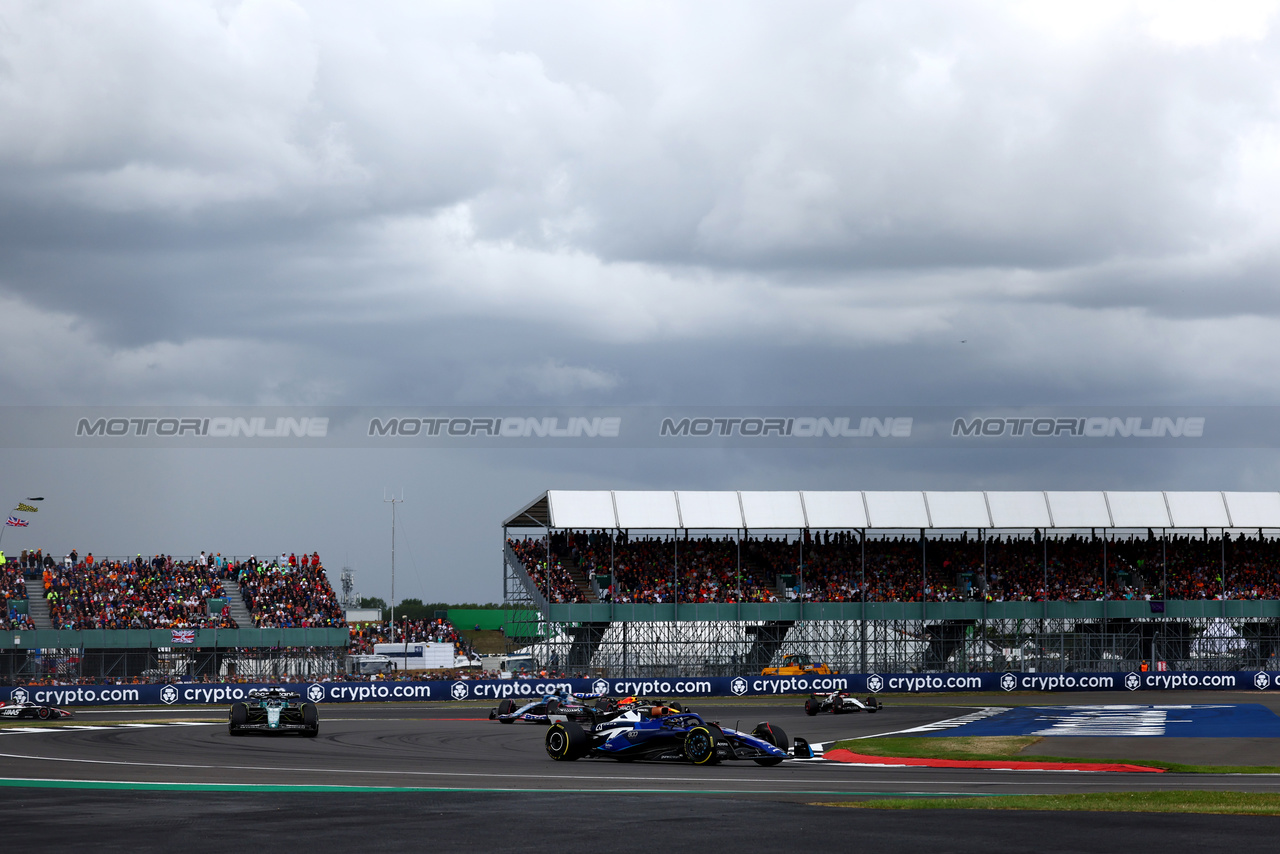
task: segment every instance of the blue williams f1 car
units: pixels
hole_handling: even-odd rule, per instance
[[[778,727],[767,722],[760,723],[748,734],[706,721],[698,714],[662,708],[660,714],[625,723],[617,720],[597,724],[589,730],[572,721],[557,721],[549,727],[545,740],[546,751],[553,760],[566,761],[582,758],[609,758],[621,761],[644,760],[690,762],[697,765],[712,765],[724,760],[752,760],[761,765],[770,766],[780,764],[787,756],[790,745],[787,735]]]

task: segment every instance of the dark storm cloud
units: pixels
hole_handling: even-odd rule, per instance
[[[660,5],[545,4],[377,5],[263,2],[10,4],[0,16],[0,392],[4,403],[578,403],[653,404],[1277,402],[1272,376],[1280,369],[1276,199],[1280,197],[1279,56],[1274,4],[829,3]],[[542,488],[561,486],[813,487],[863,485],[1201,486],[1211,463],[1087,456],[697,457],[415,459],[407,465],[369,454],[332,461],[336,476],[356,485],[333,500],[329,480],[286,454],[271,465],[154,455],[144,465],[166,514],[178,513],[166,478],[306,482],[315,498],[271,517],[340,550],[339,525],[313,523],[339,506],[366,525],[365,504],[404,476],[444,485],[429,517],[463,532],[446,557],[492,572],[490,524]],[[270,526],[206,498],[198,510],[155,526],[186,542],[243,526],[266,538]],[[26,476],[106,487],[129,470],[89,455],[72,478],[52,458]],[[1223,457],[1218,488],[1257,477],[1237,458]],[[381,534],[358,534],[354,551],[381,551]],[[75,522],[108,536],[81,508]]]

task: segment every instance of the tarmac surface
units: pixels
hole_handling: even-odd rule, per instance
[[[1277,838],[1280,819],[1239,817],[1051,813],[863,811],[813,805],[888,796],[1036,794],[1070,792],[1177,790],[1280,792],[1280,775],[1083,773],[872,767],[790,760],[775,768],[735,761],[704,769],[680,763],[553,762],[544,754],[542,725],[491,723],[487,707],[474,703],[324,705],[319,738],[228,736],[224,707],[78,711],[70,726],[0,732],[0,787],[4,787],[9,845],[47,845],[54,839],[65,850],[222,850],[275,835],[315,851],[352,851],[377,840],[376,850],[524,850],[549,844],[662,845],[671,849],[737,842],[755,850],[790,850],[803,843],[830,845],[832,838],[888,850],[1099,850],[1192,844],[1209,852]],[[886,698],[881,713],[805,716],[802,698],[711,700],[689,703],[707,718],[747,730],[763,719],[816,743],[901,731],[1000,705],[1144,703],[1261,703],[1280,711],[1280,696],[1253,692],[1150,692],[1135,694],[982,695]],[[1280,765],[1280,739],[1089,738],[1050,738],[1034,747],[1036,754],[1222,765]]]

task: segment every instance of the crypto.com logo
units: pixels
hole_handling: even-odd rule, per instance
[[[26,689],[21,687],[17,687],[11,693],[11,702],[15,704],[21,704],[26,703],[29,699],[29,695]]]
[[[307,690],[307,698],[313,702],[318,703],[324,700],[325,696],[325,690],[323,686],[313,683]]]
[[[165,685],[160,692],[160,698],[162,702],[168,705],[172,705],[177,701],[179,696],[178,691],[174,685]]]
[[[463,700],[468,698],[469,694],[469,686],[463,682],[455,682],[450,691],[451,696],[457,700]]]
[[[733,694],[741,696],[747,692],[748,688],[747,680],[741,677],[735,677],[730,684],[730,689]]]
[[[1017,686],[1017,677],[1012,673],[1004,673],[999,680],[1000,687],[1006,691],[1013,691]]]
[[[867,689],[873,693],[879,693],[884,687],[884,680],[880,675],[872,674],[867,677]]]

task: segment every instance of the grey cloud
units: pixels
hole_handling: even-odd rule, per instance
[[[660,404],[1272,402],[1280,355],[1276,298],[1277,40],[1274,14],[1240,22],[1218,9],[1199,26],[1162,7],[877,2],[624,7],[595,4],[465,6],[137,2],[6,8],[0,39],[0,396],[5,403],[501,403]],[[169,481],[212,480],[229,490],[257,475],[326,488],[305,466],[330,467],[370,495],[397,478],[452,485],[456,508],[430,508],[460,534],[446,555],[468,566],[491,559],[490,526],[514,505],[549,485],[811,487],[864,478],[881,486],[1057,485],[1222,486],[1256,481],[1250,461],[1225,453],[1216,458],[1112,458],[1053,455],[782,457],[464,455],[457,464],[426,453],[407,462],[373,454],[304,464],[293,458],[45,458],[25,475],[108,492],[140,466],[154,495],[171,496]],[[319,496],[279,523],[341,549]],[[244,548],[268,548],[269,523],[215,508],[227,530],[245,525]],[[165,502],[175,550],[214,531]],[[84,505],[74,514],[85,532],[115,542]],[[354,550],[377,553],[381,540],[352,535]],[[382,525],[352,498],[358,525]]]

